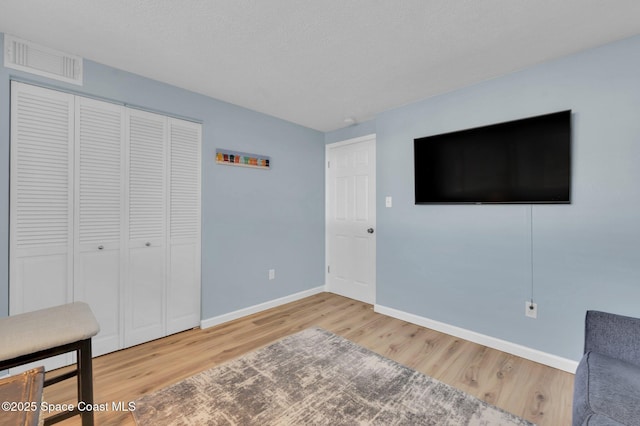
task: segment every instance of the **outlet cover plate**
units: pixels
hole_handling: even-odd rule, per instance
[[[537,318],[537,304],[529,301],[525,301],[525,315],[528,317],[535,319]]]

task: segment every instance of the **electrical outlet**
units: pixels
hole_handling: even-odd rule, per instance
[[[268,279],[270,280],[274,280],[275,278],[275,269],[269,269],[268,274]]]
[[[537,304],[530,301],[525,301],[525,315],[528,317],[536,319],[537,317]]]

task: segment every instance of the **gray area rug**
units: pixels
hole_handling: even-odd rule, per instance
[[[133,414],[138,425],[261,425],[439,425],[533,425],[523,419],[503,411],[452,387],[381,356],[327,331],[316,328],[310,328],[281,340],[269,346],[243,356],[137,400]]]

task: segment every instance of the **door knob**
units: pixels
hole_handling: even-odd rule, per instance
[[[368,228],[367,231],[369,234],[373,234],[374,233],[374,229],[372,228]]]
[[[151,243],[150,242],[146,242],[145,245],[146,247],[150,247],[151,245]]]
[[[99,245],[98,248],[98,250],[103,250],[104,248],[104,246],[103,245]]]

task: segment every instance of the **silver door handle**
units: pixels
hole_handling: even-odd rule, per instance
[[[104,248],[104,246],[103,245],[99,245],[98,248],[98,250],[103,250]]]
[[[374,233],[374,229],[372,228],[368,228],[367,231],[369,234],[373,234]]]
[[[146,248],[147,247],[150,247],[152,245],[150,244],[152,243],[149,242],[145,243]]]

